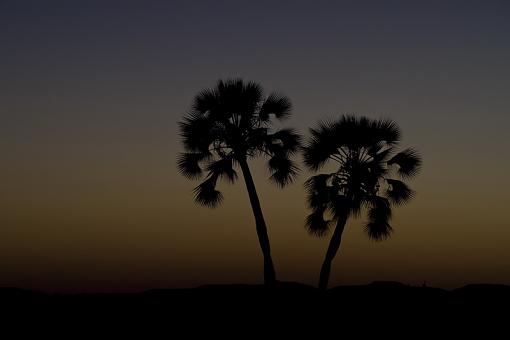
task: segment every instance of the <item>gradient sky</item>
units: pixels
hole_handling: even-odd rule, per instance
[[[0,0],[0,285],[68,292],[93,291],[131,291],[161,287],[190,287],[207,283],[262,282],[262,260],[248,199],[242,181],[233,186],[223,185],[225,203],[215,211],[194,205],[191,189],[197,184],[178,175],[175,158],[181,149],[176,126],[197,91],[214,85],[218,78],[239,77],[260,82],[267,91],[279,90],[290,97],[294,105],[294,117],[285,123],[303,133],[318,120],[348,113],[396,119],[403,131],[403,144],[420,150],[425,160],[422,174],[411,183],[418,196],[408,206],[395,210],[394,237],[383,243],[374,243],[364,236],[360,221],[349,221],[342,247],[333,265],[331,285],[368,283],[374,280],[391,280],[451,288],[474,282],[510,283],[510,160],[507,153],[510,147],[510,3],[506,1],[91,1],[48,1]],[[281,190],[268,184],[262,162],[251,163],[270,234],[273,255],[279,279],[315,284],[328,240],[309,237],[302,225],[306,214],[302,184],[310,174],[304,171],[293,186]]]

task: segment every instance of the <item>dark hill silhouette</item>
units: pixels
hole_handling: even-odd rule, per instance
[[[428,287],[417,287],[395,282],[376,282],[366,285],[338,286],[325,291],[303,284],[292,282],[278,282],[275,286],[242,284],[220,285],[208,285],[187,289],[154,289],[137,293],[51,294],[11,288],[0,288],[0,301],[4,312],[10,319],[30,325],[43,325],[51,329],[57,324],[76,329],[89,330],[104,326],[124,329],[128,326],[150,327],[155,326],[173,332],[186,330],[191,335],[220,335],[241,328],[245,334],[276,329],[280,331],[300,333],[302,329],[315,329],[319,332],[334,332],[336,328],[356,330],[367,336],[367,332],[411,329],[413,333],[434,335],[440,330],[444,336],[446,328],[457,335],[470,332],[473,327],[483,328],[485,333],[505,326],[510,315],[510,286],[484,284],[470,285],[452,290]],[[4,315],[3,324],[9,324],[8,320]]]
[[[333,287],[326,291],[321,291],[312,286],[295,282],[279,282],[273,287],[265,285],[239,284],[213,284],[205,285],[194,288],[172,289],[153,289],[135,293],[93,293],[71,294],[52,294],[36,291],[14,288],[0,288],[0,300],[4,306],[14,306],[21,307],[25,305],[52,307],[64,305],[72,309],[86,305],[109,306],[113,307],[127,303],[154,303],[163,304],[167,303],[187,309],[193,303],[220,301],[223,307],[253,303],[266,303],[270,301],[290,303],[307,301],[327,305],[355,305],[361,302],[372,304],[387,300],[392,302],[392,306],[386,306],[391,309],[399,305],[413,304],[413,309],[417,310],[433,302],[439,305],[455,308],[455,303],[472,303],[477,302],[501,304],[506,303],[510,304],[510,285],[492,284],[472,284],[452,290],[430,287],[418,287],[390,281],[377,281],[367,285],[349,285]]]

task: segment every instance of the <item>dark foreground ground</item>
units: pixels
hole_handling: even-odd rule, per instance
[[[272,288],[259,285],[210,285],[192,289],[153,290],[131,294],[98,294],[54,295],[12,288],[0,288],[0,299],[3,326],[22,325],[15,328],[20,332],[38,330],[53,331],[69,327],[73,333],[106,327],[125,331],[133,327],[150,331],[161,329],[170,334],[186,334],[179,339],[195,338],[200,335],[216,336],[234,332],[237,338],[245,338],[260,332],[283,332],[288,335],[307,331],[343,333],[355,331],[360,339],[373,334],[390,334],[408,332],[405,337],[412,339],[424,336],[442,338],[447,335],[458,338],[462,335],[482,332],[483,338],[510,338],[510,286],[500,285],[470,285],[450,291],[436,288],[415,287],[393,282],[376,282],[365,286],[343,286],[330,289],[324,292],[298,283],[281,283]]]

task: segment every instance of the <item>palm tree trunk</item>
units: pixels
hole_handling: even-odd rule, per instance
[[[275,270],[271,256],[269,238],[267,233],[267,229],[253,179],[248,165],[246,159],[244,159],[239,161],[243,174],[250,201],[256,224],[256,229],[264,260],[264,283],[268,285],[274,284],[276,280]]]
[[[347,218],[347,213],[345,215],[339,218],[336,225],[334,232],[330,241],[320,273],[319,284],[319,289],[325,290],[327,288],[330,275],[331,267],[332,262],[336,254],[339,249],[341,242],[342,234],[344,230],[346,224]]]

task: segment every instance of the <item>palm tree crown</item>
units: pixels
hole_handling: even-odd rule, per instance
[[[262,155],[268,158],[267,165],[271,173],[270,180],[280,186],[284,186],[292,181],[298,170],[290,156],[299,149],[299,136],[291,129],[271,130],[272,119],[282,120],[289,116],[291,111],[291,103],[287,97],[274,93],[265,97],[259,84],[252,82],[244,82],[240,79],[224,81],[219,80],[215,88],[202,90],[194,99],[191,110],[180,124],[180,130],[185,151],[178,156],[178,166],[182,174],[191,179],[199,178],[205,173],[205,180],[195,188],[195,201],[203,206],[214,207],[221,203],[223,195],[215,188],[219,179],[224,179],[231,183],[235,182],[237,178],[236,166],[242,161]]]
[[[305,184],[308,204],[312,212],[307,218],[306,225],[310,233],[321,237],[327,233],[332,222],[341,219],[345,222],[349,216],[358,216],[365,207],[368,213],[368,220],[364,229],[372,240],[381,240],[390,236],[392,228],[389,222],[392,214],[391,205],[403,205],[412,198],[414,193],[403,180],[410,178],[417,174],[421,165],[421,157],[416,151],[410,148],[396,153],[401,133],[396,123],[388,119],[372,120],[364,117],[358,118],[352,115],[344,115],[336,122],[321,122],[315,129],[310,129],[311,137],[307,145],[303,148],[305,164],[314,172],[329,164],[335,167],[333,172],[312,176]]]

